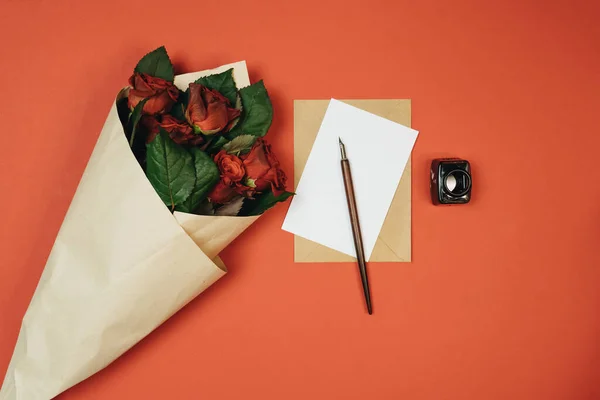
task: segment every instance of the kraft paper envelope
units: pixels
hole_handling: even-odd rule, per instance
[[[411,262],[411,160],[409,159],[382,228],[370,259],[371,262]],[[330,100],[294,100],[294,186],[297,186],[328,106]],[[346,103],[411,128],[411,100],[341,100]],[[294,240],[294,262],[343,262],[354,261],[355,258],[295,235]]]

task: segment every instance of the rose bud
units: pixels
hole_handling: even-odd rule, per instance
[[[129,79],[129,83],[132,88],[129,90],[128,101],[129,108],[132,109],[142,100],[147,99],[142,112],[149,115],[161,114],[169,111],[178,98],[179,90],[172,83],[160,78],[154,77],[147,74],[134,73]]]
[[[248,186],[254,186],[255,191],[260,192],[264,191],[270,187],[276,197],[284,192],[287,179],[285,173],[281,170],[279,162],[271,150],[271,146],[261,138],[258,138],[249,153],[242,157],[247,177],[245,184]]]
[[[231,128],[232,124],[240,115],[240,110],[231,107],[229,100],[219,93],[218,91],[209,89],[200,84],[190,83],[189,88],[189,98],[187,108],[185,112],[186,119],[193,127],[195,132],[210,135],[223,131],[227,131]]]
[[[192,128],[185,122],[180,121],[168,114],[164,114],[160,125],[164,130],[168,132],[170,137],[175,143],[191,145],[195,146],[200,145],[204,142],[204,138],[200,135],[194,134]]]

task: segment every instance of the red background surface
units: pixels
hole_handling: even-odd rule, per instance
[[[293,99],[332,98],[412,98],[414,127],[421,132],[413,157],[413,262],[409,264],[375,264],[370,267],[375,315],[366,315],[355,265],[293,264],[293,236],[280,230],[287,206],[281,206],[262,218],[222,254],[230,273],[110,367],[60,397],[65,400],[88,399],[600,399],[600,191],[598,166],[600,91],[600,3],[596,1],[316,1],[64,1],[4,0],[0,6],[0,35],[2,39],[0,112],[2,121],[0,153],[0,375],[4,376],[23,316],[56,235],[116,92],[125,84],[134,64],[147,51],[165,43],[180,72],[196,71],[243,59],[247,60],[252,80],[266,79],[276,114],[270,137],[288,173],[292,173]],[[428,163],[436,156],[461,156],[473,162],[474,184],[473,203],[466,207],[434,208],[428,197]]]

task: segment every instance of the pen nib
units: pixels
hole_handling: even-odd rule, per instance
[[[342,160],[346,160],[347,159],[346,155],[345,146],[343,142],[342,143],[341,138],[338,137],[340,149],[341,154],[341,158]]]

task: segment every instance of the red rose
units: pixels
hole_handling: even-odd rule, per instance
[[[208,196],[211,202],[219,204],[223,204],[228,202],[233,199],[236,195],[243,195],[247,197],[251,196],[254,191],[253,188],[245,186],[242,182],[246,173],[242,160],[238,157],[228,153],[224,150],[222,150],[213,158],[220,172],[221,179],[219,182]]]
[[[145,135],[146,139],[146,143],[152,142],[159,132],[160,125],[156,117],[148,115],[142,115],[138,126],[137,131]]]
[[[221,179],[225,184],[229,185],[233,185],[240,182],[245,176],[245,171],[242,160],[235,155],[229,154],[224,150],[222,150],[213,158],[218,167],[221,175]]]
[[[160,78],[155,77],[145,74],[134,73],[129,80],[129,84],[133,87],[129,90],[128,101],[128,105],[132,110],[142,99],[147,99],[142,112],[149,115],[161,114],[169,111],[178,98],[179,91],[172,83]]]
[[[201,135],[194,134],[192,128],[185,122],[180,121],[168,114],[164,114],[159,126],[168,132],[171,139],[176,143],[180,144],[199,145],[205,141]]]
[[[248,154],[242,157],[247,176],[247,181],[252,179],[256,191],[260,192],[265,190],[270,187],[276,197],[284,192],[287,179],[285,173],[281,170],[279,162],[271,150],[271,146],[259,137]]]
[[[234,120],[238,118],[240,114],[240,110],[230,106],[230,101],[217,91],[209,89],[200,84],[190,83],[189,88],[189,99],[185,115],[187,120],[193,127],[195,132],[210,135],[223,131],[228,131],[231,127]]]

